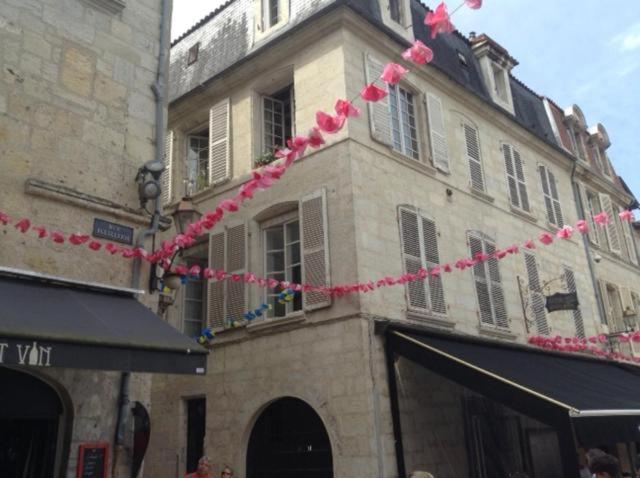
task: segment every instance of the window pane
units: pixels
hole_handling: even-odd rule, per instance
[[[266,243],[267,251],[274,250],[280,250],[284,248],[284,242],[283,229],[280,227],[270,229],[266,230]]]
[[[300,237],[299,232],[299,223],[300,222],[297,221],[289,223],[286,225],[287,235],[287,241],[289,242],[293,242],[298,241]]]
[[[200,321],[202,317],[202,301],[185,301],[184,306],[185,310],[184,311],[184,316],[185,320],[193,320]]]
[[[296,283],[296,284],[300,284],[302,279],[301,268],[300,264],[291,268],[290,277],[290,281]]]
[[[191,280],[186,284],[185,295],[186,299],[191,299],[202,300],[203,286],[202,281],[195,281]]]
[[[288,248],[288,260],[289,264],[287,265],[291,265],[300,263],[300,244],[299,242],[289,245]]]
[[[200,336],[201,332],[201,323],[197,322],[189,321],[185,321],[183,325],[183,333],[188,336],[191,337],[195,337]]]
[[[285,267],[284,258],[284,251],[280,252],[271,252],[267,253],[267,272],[278,271],[283,271]]]

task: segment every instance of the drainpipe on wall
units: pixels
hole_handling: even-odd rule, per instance
[[[589,239],[587,234],[581,234],[587,260],[590,275],[596,299],[597,305],[601,325],[606,323],[604,308],[595,272],[592,254],[590,248]],[[574,159],[571,175],[571,182],[578,215],[581,219],[586,219],[585,207],[582,203],[582,198],[579,191],[579,187],[575,178],[575,176],[577,165],[577,160]]]
[[[165,79],[167,39],[169,32],[167,28],[169,24],[171,15],[171,0],[161,0],[160,35],[157,76],[155,84],[151,86],[155,99],[155,129],[156,147],[155,162],[165,164],[163,159],[165,135],[165,117],[166,83]],[[127,422],[129,403],[130,372],[122,372],[119,395],[113,463],[113,476],[118,477],[118,463],[124,446],[125,434],[125,423]],[[162,199],[161,194],[155,201],[155,208],[149,228],[140,231],[136,239],[135,247],[143,247],[146,239],[157,234],[161,213]],[[132,289],[140,289],[141,265],[141,259],[135,257],[132,268]]]

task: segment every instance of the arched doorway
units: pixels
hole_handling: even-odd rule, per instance
[[[56,475],[56,454],[63,411],[63,405],[56,391],[44,382],[29,374],[6,368],[0,366],[0,382],[2,389],[0,396],[0,476],[4,478],[49,478]]]
[[[258,418],[250,435],[247,457],[247,478],[333,478],[333,471],[331,446],[327,432],[319,416],[308,404],[296,398],[286,397],[277,400],[269,405]]]

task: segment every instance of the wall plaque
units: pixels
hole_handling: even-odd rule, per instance
[[[77,473],[76,478],[107,478],[108,474],[108,443],[87,443],[79,445]]]
[[[546,297],[546,307],[549,312],[552,312],[560,310],[577,310],[579,303],[576,291],[571,293],[557,293]]]
[[[93,227],[93,236],[106,239],[113,241],[131,245],[133,244],[133,228],[96,218],[95,217]]]

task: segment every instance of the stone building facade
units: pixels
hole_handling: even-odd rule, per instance
[[[510,75],[517,61],[487,35],[466,38],[456,32],[431,39],[422,21],[426,7],[414,1],[227,1],[172,44],[168,157],[171,174],[168,211],[186,194],[201,212],[210,211],[222,200],[232,197],[269,152],[286,138],[314,127],[316,111],[332,111],[336,98],[356,98],[363,84],[376,80],[386,62],[397,61],[412,40],[420,39],[436,53],[431,65],[413,68],[385,102],[363,108],[362,118],[351,120],[319,150],[307,152],[277,184],[256,196],[182,256],[185,263],[293,281],[336,284],[374,280],[504,247],[581,220],[582,183],[611,198],[614,207],[628,206],[634,198],[622,186],[604,152],[609,143],[603,127],[587,128],[582,117],[580,139],[607,161],[607,174],[586,151],[584,160],[568,140],[577,106],[564,111]],[[216,474],[227,463],[241,476],[255,477],[268,470],[261,453],[281,455],[258,439],[266,415],[284,428],[270,413],[282,399],[302,400],[322,422],[330,445],[329,473],[323,468],[298,470],[298,476],[398,477],[399,466],[384,338],[376,333],[376,321],[524,346],[529,335],[587,336],[610,332],[619,311],[599,305],[603,281],[621,286],[639,283],[634,241],[620,243],[626,251],[585,243],[576,235],[551,247],[520,252],[484,270],[473,268],[448,274],[427,284],[387,287],[368,293],[329,298],[307,294],[285,307],[260,287],[214,282],[189,282],[176,293],[176,304],[167,311],[167,319],[183,332],[196,334],[207,324],[217,329],[206,379],[156,376],[152,386],[153,420],[164,438],[152,441],[147,471],[156,476],[179,476],[191,469],[195,449],[211,456]],[[403,358],[395,362],[406,471],[424,469],[440,477],[467,476],[475,465],[466,443],[461,402],[475,402],[476,394]],[[581,302],[578,310],[547,313],[539,302],[545,294],[576,291]],[[517,419],[534,437],[545,437],[550,427],[504,408],[499,414]],[[242,313],[270,300],[275,308],[268,317],[245,322]],[[522,471],[538,465],[529,458],[513,465]],[[610,227],[626,239],[625,225],[615,222]],[[292,472],[294,457],[279,469]],[[228,327],[227,318],[237,319],[239,327]],[[203,407],[198,414],[190,407],[195,401]]]
[[[27,1],[1,0],[0,5],[0,179],[0,209],[11,217],[10,225],[3,227],[0,259],[3,275],[10,269],[17,274],[24,270],[38,277],[56,276],[59,282],[99,283],[118,288],[132,287],[132,261],[66,243],[60,244],[39,237],[33,229],[22,234],[12,225],[20,218],[29,218],[32,226],[43,225],[50,231],[91,233],[96,218],[131,228],[134,238],[150,224],[150,215],[141,208],[135,178],[140,167],[155,158],[156,99],[152,90],[158,71],[162,22],[165,26],[167,54],[171,4],[161,0],[101,0]],[[15,370],[37,378],[55,390],[63,408],[57,433],[47,445],[56,449],[55,460],[42,476],[75,477],[80,443],[103,442],[109,444],[108,476],[130,476],[132,436],[128,432],[126,446],[114,465],[113,448],[120,397],[121,373],[80,369],[19,367]],[[149,374],[133,374],[128,399],[149,405]],[[145,296],[140,300],[156,309],[157,297]],[[143,270],[141,282],[133,287],[145,289],[148,272]],[[0,386],[6,392],[13,384],[5,381]],[[162,4],[166,3],[169,14],[162,17]],[[3,425],[8,427],[5,414],[0,414]],[[150,239],[143,246],[151,248]],[[2,450],[3,461],[7,450]]]

